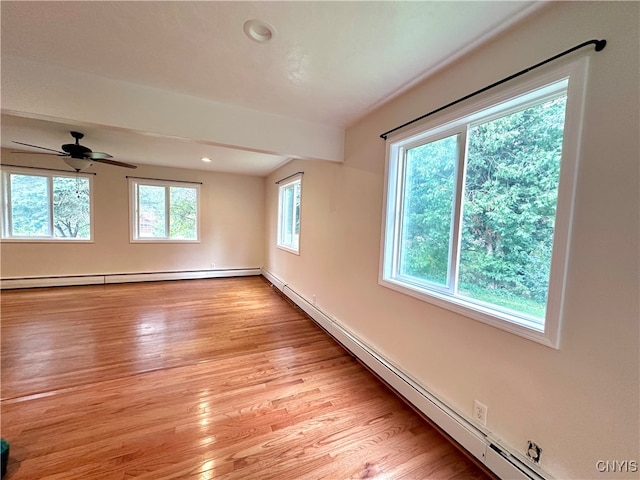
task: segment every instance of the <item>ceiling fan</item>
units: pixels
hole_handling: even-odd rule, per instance
[[[64,157],[64,162],[78,172],[90,166],[95,162],[108,164],[128,168],[136,168],[138,166],[113,160],[111,155],[101,152],[94,152],[86,146],[79,144],[79,140],[85,137],[83,133],[75,131],[70,131],[71,136],[75,139],[75,143],[65,144],[61,146],[62,151],[16,141],[14,143],[49,151],[55,153],[33,152],[18,151],[13,153],[35,153],[47,155],[54,155]]]

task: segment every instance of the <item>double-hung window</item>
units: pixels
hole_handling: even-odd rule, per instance
[[[77,173],[67,174],[44,170],[8,167],[2,167],[2,238],[6,240],[27,241],[93,241],[92,218],[93,214],[92,201],[92,189],[93,175]]]
[[[199,201],[200,185],[177,182],[135,179],[130,180],[131,230],[131,240],[145,242],[167,241],[174,242],[199,242]]]
[[[279,186],[279,199],[277,245],[283,249],[295,253],[299,253],[300,229],[301,186],[301,176],[297,175],[292,179],[284,183]]]
[[[566,262],[577,164],[586,59],[561,68],[466,108],[411,132],[388,140],[387,177],[380,284],[553,347],[558,347]]]

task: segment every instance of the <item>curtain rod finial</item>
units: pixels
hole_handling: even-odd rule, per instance
[[[596,41],[595,46],[595,51],[602,51],[605,47],[607,43],[608,42],[604,39]]]

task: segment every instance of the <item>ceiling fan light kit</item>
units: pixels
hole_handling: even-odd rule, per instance
[[[65,144],[61,146],[62,151],[16,141],[14,143],[44,150],[51,153],[36,152],[38,153],[59,156],[64,158],[65,163],[78,172],[79,172],[93,165],[93,162],[103,163],[128,168],[137,168],[137,166],[132,164],[111,160],[113,158],[110,154],[102,152],[94,152],[89,148],[79,143],[79,140],[85,137],[83,133],[75,131],[70,131],[71,136],[75,139],[75,143]],[[15,153],[37,153],[35,152],[25,152],[21,151]]]
[[[68,158],[64,158],[64,162],[69,166],[78,172],[79,172],[93,165],[92,161],[85,159],[79,159],[71,157]]]

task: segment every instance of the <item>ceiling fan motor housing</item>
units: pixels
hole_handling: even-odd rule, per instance
[[[93,152],[92,150],[86,147],[81,145],[69,144],[62,145],[62,150],[70,154],[71,158],[75,158],[80,159],[86,158],[85,154]]]
[[[74,131],[70,131],[71,136],[75,138],[76,142],[75,144],[65,144],[61,147],[63,151],[70,154],[71,158],[82,159],[86,158],[86,154],[93,152],[89,148],[79,144],[79,140],[83,138],[84,134],[80,132]]]

